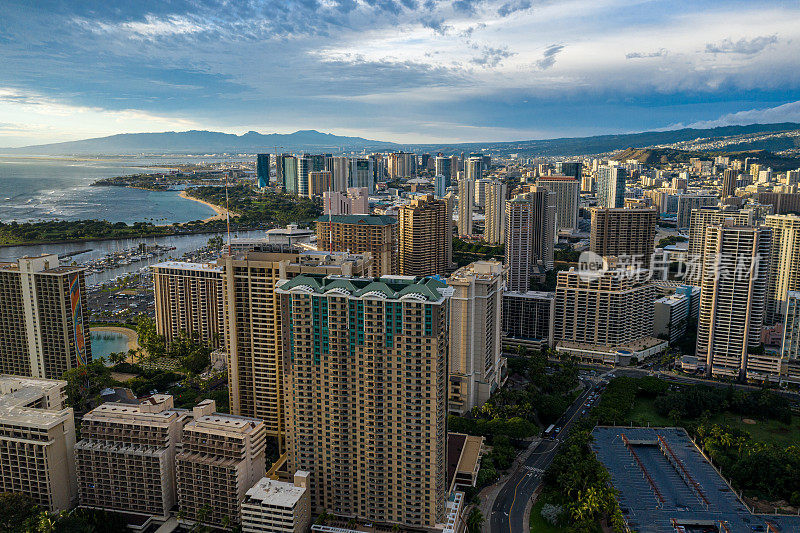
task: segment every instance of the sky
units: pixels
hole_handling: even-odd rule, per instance
[[[800,1],[610,0],[88,0],[78,1],[0,0],[0,148],[128,133],[199,129],[241,134],[249,131],[286,133],[306,129],[400,143],[504,141],[736,124],[800,121]]]

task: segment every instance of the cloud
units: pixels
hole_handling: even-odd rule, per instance
[[[470,63],[486,68],[493,68],[498,66],[503,60],[516,55],[515,53],[510,51],[506,48],[495,48],[487,46],[483,46],[481,56],[470,59]]]
[[[517,0],[515,1],[507,2],[503,4],[498,8],[497,12],[500,17],[505,17],[516,12],[526,10],[531,8],[531,4],[530,0]]]
[[[663,57],[667,55],[668,51],[664,47],[654,52],[630,52],[625,55],[626,59],[645,58],[650,58]]]
[[[566,46],[559,44],[552,44],[546,48],[541,58],[533,64],[540,70],[545,70],[553,67],[556,61],[556,57]]]
[[[777,34],[769,36],[761,36],[749,40],[744,38],[734,42],[730,39],[725,39],[718,43],[710,43],[706,45],[706,52],[716,54],[735,54],[752,55],[760,52],[769,46],[778,42]]]
[[[151,14],[146,14],[143,20],[114,23],[98,22],[83,18],[75,18],[72,22],[94,33],[115,33],[135,39],[150,39],[198,33],[213,30],[214,26],[207,23],[201,24],[185,16],[172,15],[161,18]]]
[[[778,123],[787,122],[796,122],[800,123],[800,101],[796,101],[769,108],[753,109],[726,114],[715,120],[695,122],[685,127],[700,128],[708,128],[737,125]]]

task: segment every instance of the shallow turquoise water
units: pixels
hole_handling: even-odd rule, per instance
[[[91,332],[92,356],[93,360],[99,360],[101,356],[108,359],[108,355],[112,353],[123,352],[127,352],[128,348],[128,339],[126,335],[114,332]]]

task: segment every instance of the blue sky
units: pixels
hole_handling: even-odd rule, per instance
[[[447,2],[435,0],[92,1],[0,0],[0,146],[17,146],[129,132],[206,129],[240,134],[252,129],[264,133],[309,129],[400,142],[511,140],[760,122],[800,121],[800,3],[793,1],[456,0]]]

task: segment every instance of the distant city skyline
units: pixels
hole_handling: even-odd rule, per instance
[[[503,141],[735,124],[800,121],[800,7],[794,2],[759,2],[574,0],[568,1],[482,0],[312,0],[291,3],[274,0],[241,4],[220,1],[88,4],[6,0],[0,30],[0,146],[9,147],[72,140],[121,133],[205,129],[240,134],[249,130],[280,132],[314,129],[401,143]]]

